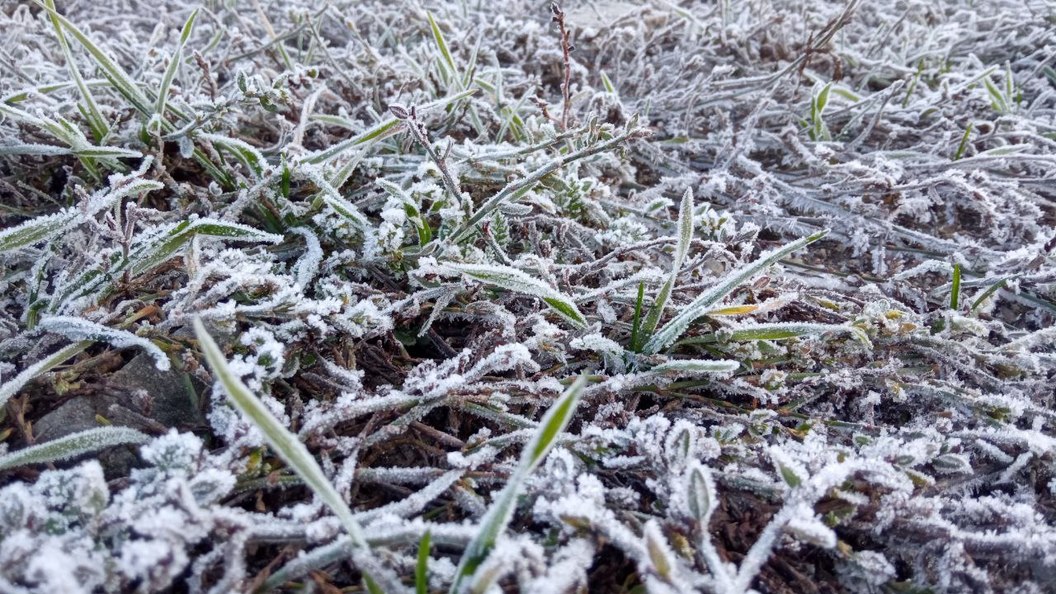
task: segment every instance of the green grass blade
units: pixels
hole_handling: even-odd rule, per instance
[[[962,158],[967,148],[973,126],[971,122],[969,122],[965,129],[965,131],[953,157],[954,162]]]
[[[961,279],[961,268],[959,263],[955,263],[953,266],[952,283],[949,306],[951,310],[958,310]]]
[[[707,374],[721,374],[732,373],[740,368],[740,363],[732,360],[711,360],[684,359],[668,361],[654,367],[649,371],[658,374],[681,376]]]
[[[427,530],[419,543],[415,573],[415,588],[416,594],[428,594],[428,566],[431,541],[431,532]]]
[[[104,75],[110,82],[114,89],[133,105],[137,110],[146,115],[152,114],[152,108],[151,103],[132,78],[112,59],[82,31],[74,24],[49,6],[43,4],[37,0],[33,0],[35,4],[47,11],[52,19],[60,23],[89,53]]]
[[[63,229],[77,217],[76,211],[69,209],[62,212],[38,217],[27,221],[17,226],[0,231],[0,252],[10,251],[50,239],[61,233]]]
[[[992,80],[988,74],[982,80],[985,88],[991,100],[991,105],[994,110],[1001,114],[1008,113],[1009,109],[1005,98]]]
[[[1002,279],[994,283],[979,295],[973,302],[971,306],[971,310],[973,313],[991,296],[997,291],[1005,287],[1008,280],[1010,280],[1015,277],[1007,277],[1009,278]]]
[[[174,51],[169,64],[165,71],[158,91],[158,95],[155,109],[156,113],[164,117],[168,93],[177,71],[182,60],[183,50],[186,43],[192,31],[199,9],[195,9],[188,18],[183,27],[177,47]]]
[[[560,396],[540,421],[538,431],[523,451],[519,465],[482,520],[478,532],[463,554],[450,593],[461,594],[467,581],[486,559],[495,545],[498,538],[504,531],[512,515],[515,503],[523,481],[543,459],[553,446],[558,435],[567,427],[577,406],[587,379],[581,376]]]
[[[27,465],[68,460],[81,455],[120,445],[141,444],[149,440],[147,435],[126,427],[100,427],[89,429],[37,445],[32,446],[0,456],[0,471]]]
[[[452,271],[459,273],[481,282],[515,292],[539,297],[563,318],[579,329],[585,329],[587,325],[586,319],[577,307],[572,299],[540,280],[534,278],[520,270],[505,266],[447,263],[446,267]]]
[[[644,296],[644,283],[639,283],[634,312],[632,326],[630,341],[632,351],[639,352],[640,350],[641,337],[640,332],[642,308]]]
[[[688,254],[692,240],[694,227],[694,202],[691,189],[687,189],[682,199],[679,212],[678,239],[671,271],[669,278],[662,287],[650,309],[641,330],[641,338],[646,341],[653,335],[663,314],[679,273]]]
[[[448,69],[453,79],[458,79],[458,71],[443,35],[431,13],[426,13],[434,40]]]
[[[260,400],[253,394],[230,368],[220,348],[208,333],[200,319],[196,318],[192,324],[202,352],[233,406],[259,430],[269,445],[339,519],[355,545],[366,552],[370,550],[359,525],[345,501],[327,478],[322,469],[303,443],[280,423]]]
[[[713,344],[724,341],[735,342],[787,340],[788,339],[831,333],[849,333],[857,340],[865,344],[869,344],[869,338],[862,329],[848,324],[794,323],[771,323],[744,325],[733,329],[723,331],[721,338],[715,334],[710,334],[700,337],[689,338],[678,342],[678,344]]]
[[[29,366],[10,380],[0,386],[0,409],[2,409],[8,400],[30,381],[36,377],[63,363],[70,358],[86,350],[93,343],[89,341],[81,341],[67,346],[37,362]]]
[[[54,0],[44,0],[45,4],[51,12],[50,19],[52,23],[70,75],[79,91],[86,107],[85,116],[95,141],[100,142],[109,134],[109,127],[82,76],[75,62],[67,40],[63,33],[61,23],[54,15],[56,14]]]
[[[648,341],[643,350],[647,354],[655,354],[676,341],[696,319],[706,314],[707,310],[745,282],[788,255],[825,236],[829,230],[824,230],[792,242],[761,256],[753,262],[731,272],[714,286],[700,294],[695,300],[682,310]]]

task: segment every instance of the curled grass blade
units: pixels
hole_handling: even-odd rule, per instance
[[[70,339],[79,341],[88,340],[98,342],[105,342],[119,349],[134,347],[141,348],[154,359],[155,367],[164,372],[172,367],[167,355],[159,347],[149,340],[124,330],[112,328],[80,318],[67,316],[51,316],[41,320],[38,326],[40,330],[64,336]]]
[[[47,442],[29,447],[0,456],[0,471],[27,465],[68,460],[84,454],[95,452],[114,446],[144,443],[149,440],[149,436],[127,427],[98,427],[72,434]]]
[[[46,372],[87,349],[93,343],[90,341],[81,341],[69,345],[29,366],[10,380],[0,386],[0,408],[1,410],[8,400],[30,381],[36,377]]]
[[[709,309],[743,283],[749,280],[786,256],[825,236],[829,230],[823,230],[785,245],[761,256],[756,260],[731,272],[714,286],[702,293],[687,306],[648,341],[643,350],[647,354],[655,354],[676,341],[696,319],[706,314]]]
[[[567,427],[578,404],[587,379],[581,375],[555,402],[540,421],[538,429],[532,440],[524,447],[518,467],[482,519],[477,534],[465,550],[458,567],[455,580],[450,589],[450,594],[461,594],[468,580],[486,559],[494,547],[498,538],[505,530],[510,520],[523,481],[545,457],[555,443],[558,435]]]

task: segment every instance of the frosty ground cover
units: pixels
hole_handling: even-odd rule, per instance
[[[0,592],[717,592],[1052,592],[1056,570],[1056,7],[1043,0],[646,2],[409,2],[0,0]]]

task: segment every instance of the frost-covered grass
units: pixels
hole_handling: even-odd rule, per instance
[[[0,0],[0,478],[0,592],[653,592],[1047,592],[1056,580],[1056,10],[1045,0],[650,2],[348,2],[87,2]]]

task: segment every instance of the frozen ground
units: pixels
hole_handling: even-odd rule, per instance
[[[1051,592],[1056,581],[1056,250],[1056,5],[1039,0],[648,2],[569,2],[556,19],[543,2],[138,2],[0,0],[0,592],[609,592]]]

